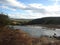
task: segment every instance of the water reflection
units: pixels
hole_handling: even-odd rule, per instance
[[[49,36],[53,36],[54,34],[55,32],[56,34],[56,36],[60,36],[60,29],[53,30],[52,28],[52,30],[50,29],[44,28],[46,29],[42,29],[42,27],[38,26],[14,26],[14,29],[20,29],[28,33],[32,36],[40,37],[40,36],[44,35]]]

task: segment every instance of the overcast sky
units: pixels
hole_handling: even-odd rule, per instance
[[[60,15],[60,0],[0,0],[0,12],[2,12],[9,15],[11,18],[18,18],[22,19],[20,18],[28,19],[32,19],[33,17],[33,19],[37,18],[46,17],[57,17],[55,16],[59,17]]]

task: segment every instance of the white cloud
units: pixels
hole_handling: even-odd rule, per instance
[[[10,5],[21,8],[25,8],[26,7],[23,3],[19,2],[16,0],[7,0],[10,4]]]
[[[33,3],[35,4],[30,4],[31,7],[30,8],[34,7],[33,8],[32,10],[27,10],[27,14],[28,12],[32,17],[32,14],[35,18],[39,17],[37,18],[41,17],[45,17],[54,16],[55,17],[56,16],[60,16],[60,5],[53,5],[45,6],[41,4]],[[35,7],[35,11],[34,9]],[[42,13],[41,14],[41,12],[42,12]]]
[[[4,9],[13,10],[11,11],[16,11],[16,9],[8,7],[9,6],[0,6],[0,8]]]
[[[30,7],[37,8],[39,9],[42,8],[42,4],[32,3],[34,4],[29,4]]]
[[[1,0],[0,4],[1,3],[2,4],[4,4],[8,6],[12,6],[14,8],[5,7],[7,6],[2,6],[2,8],[10,9],[11,10],[16,10],[13,8],[20,9],[21,9],[27,13],[25,14],[21,13],[23,14],[18,13],[20,14],[13,14],[12,17],[19,18],[38,18],[51,16],[60,16],[60,5],[56,4],[59,2],[57,1],[60,1],[60,0],[58,0],[54,1],[57,2],[53,4],[55,5],[50,5],[46,6],[40,3],[36,3],[28,4],[27,5],[19,1],[19,2],[16,0]]]
[[[1,4],[10,6],[23,9],[24,8],[26,7],[24,3],[19,2],[16,0],[1,0],[0,2]]]
[[[27,15],[19,14],[10,14],[8,15],[12,18],[16,18],[19,19],[17,18],[24,19],[35,19],[37,17],[32,17],[31,15]],[[12,16],[11,17],[11,15],[12,15]]]
[[[45,6],[41,4],[33,3],[35,4],[29,4],[29,9],[27,6],[28,10],[26,9],[24,10],[28,13],[24,15],[21,14],[20,16],[19,14],[20,18],[22,17],[25,18],[34,18],[32,19],[44,17],[50,17],[48,16],[52,17],[55,16],[53,17],[60,16],[60,5],[53,5]],[[17,13],[17,15],[18,15],[18,14]]]

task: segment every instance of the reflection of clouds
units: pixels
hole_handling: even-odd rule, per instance
[[[54,31],[56,31],[57,36],[60,36],[60,29],[58,29]]]
[[[60,36],[60,28],[59,30],[55,29],[57,30],[46,30],[42,31],[44,32],[44,35],[53,36],[55,32],[56,34],[56,36]]]
[[[55,32],[57,36],[60,36],[60,29],[53,30],[49,30],[43,29],[39,26],[40,27],[32,26],[13,26],[17,29],[21,29],[26,32],[30,34],[31,36],[40,37],[42,35],[53,36],[54,34]]]
[[[35,30],[36,29],[32,30],[32,34],[31,32],[32,36],[41,36],[42,35],[42,31],[37,29]]]
[[[54,35],[55,31],[51,30],[45,30],[44,33],[44,35],[49,35],[50,36]]]

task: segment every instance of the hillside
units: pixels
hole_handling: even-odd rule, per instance
[[[48,25],[51,24],[56,25],[60,25],[60,17],[43,17],[45,18],[35,19],[33,20],[28,23],[29,24],[44,24]]]
[[[11,20],[18,21],[30,21],[34,19],[18,19],[10,18]]]

